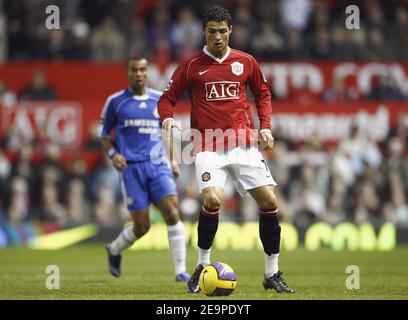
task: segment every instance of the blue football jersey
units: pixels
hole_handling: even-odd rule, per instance
[[[159,116],[157,109],[157,103],[162,92],[147,88],[144,96],[134,96],[129,87],[108,97],[101,113],[99,132],[99,137],[109,137],[114,129],[115,135],[114,140],[118,151],[125,157],[127,161],[142,161],[158,159],[162,157],[163,153],[161,138],[161,126]]]

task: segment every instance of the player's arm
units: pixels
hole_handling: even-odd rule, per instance
[[[271,132],[270,124],[272,111],[271,100],[271,94],[267,84],[267,81],[264,76],[260,69],[259,65],[254,58],[252,60],[252,73],[250,81],[250,89],[255,98],[255,105],[257,110],[260,123],[260,129],[259,136],[260,146],[262,150],[273,148],[274,143],[274,139]]]
[[[174,153],[174,145],[172,132],[170,132],[170,139],[163,139],[163,146],[165,150],[169,160],[173,174],[176,178],[180,176],[180,170],[176,156]]]
[[[108,156],[111,160],[113,165],[117,170],[121,171],[127,168],[127,163],[125,157],[118,152],[113,141],[108,137],[101,137],[101,143],[104,149]]]
[[[189,61],[188,60],[181,62],[175,71],[168,85],[163,94],[160,98],[158,102],[158,111],[164,132],[164,140],[170,140],[170,133],[172,128],[175,127],[181,130],[180,126],[176,123],[173,117],[173,109],[176,104],[179,97],[187,90],[188,82],[188,76],[187,72]]]
[[[120,171],[124,170],[127,166],[126,159],[121,155],[117,149],[113,140],[111,139],[110,135],[116,123],[116,115],[114,111],[114,105],[111,99],[108,98],[101,113],[99,126],[98,130],[98,134],[103,148],[106,153],[111,160],[113,165],[116,169]]]

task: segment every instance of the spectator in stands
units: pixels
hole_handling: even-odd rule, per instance
[[[254,6],[254,12],[255,16],[259,18],[260,21],[269,20],[275,22],[280,21],[280,8],[281,4],[280,1],[260,0],[258,0],[254,2],[251,2],[251,5]]]
[[[241,1],[235,8],[233,12],[234,27],[234,31],[231,35],[231,46],[239,50],[244,51],[248,51],[250,48],[252,38],[257,32],[252,13],[252,9],[248,1]]]
[[[43,201],[51,199],[52,201],[56,201],[53,197],[57,197],[58,202],[62,200],[64,195],[66,194],[67,187],[66,183],[67,179],[67,173],[64,167],[61,163],[60,159],[61,155],[61,147],[54,143],[48,143],[46,151],[45,158],[40,164],[38,170],[40,176],[39,178],[40,180],[38,186],[42,189],[48,186],[53,190],[48,190],[46,194],[41,195]],[[58,194],[55,196],[50,194],[55,191]]]
[[[344,199],[341,193],[332,193],[329,198],[327,210],[323,216],[322,220],[328,223],[333,226],[338,224],[346,220],[346,215],[345,211],[343,207],[343,203]]]
[[[282,57],[282,51],[284,47],[284,42],[282,38],[276,30],[272,22],[265,20],[261,22],[259,32],[255,33],[251,46],[255,55],[260,59],[266,59],[277,58]]]
[[[89,44],[90,36],[90,28],[86,20],[85,20],[81,16],[70,21],[66,34],[64,38],[63,52],[66,59],[73,60],[88,60],[91,56],[91,52]],[[98,55],[94,60],[98,60]],[[108,37],[108,35],[105,36]]]
[[[94,171],[91,187],[92,197],[94,200],[94,206],[92,216],[92,220],[106,227],[116,227],[121,225],[121,218],[117,215],[118,202],[121,198],[121,190],[119,177],[116,170],[113,167],[108,157],[106,155],[104,158],[103,164]]]
[[[170,33],[172,26],[170,20],[169,13],[165,9],[160,7],[156,7],[153,13],[153,19],[152,23],[148,26],[147,33],[147,40],[151,54],[151,61],[159,65],[160,66],[164,66],[171,62],[172,58],[174,58],[174,45],[171,41]]]
[[[408,61],[408,39],[406,30],[408,30],[408,8],[403,6],[399,6],[395,12],[395,22],[391,26],[391,30],[390,34],[393,35],[389,38],[392,42],[393,50],[396,59],[401,60]]]
[[[319,100],[319,96],[317,93],[313,92],[311,88],[310,83],[309,77],[305,76],[301,79],[299,79],[297,87],[292,88],[288,96],[288,99],[302,107],[310,107],[315,101]]]
[[[402,182],[402,187],[405,195],[408,193],[408,160],[405,154],[406,150],[404,147],[403,140],[397,137],[393,137],[395,138],[391,138],[387,144],[387,151],[386,158],[381,167],[384,177],[389,177],[391,172],[396,171],[400,177]]]
[[[386,27],[387,29],[386,23],[383,12],[380,6],[379,5],[377,0],[373,0],[375,1],[367,1],[365,5],[365,10],[367,17],[367,25],[369,29],[374,28],[379,29],[382,33],[386,32]]]
[[[98,61],[123,61],[125,57],[126,49],[126,41],[124,35],[121,30],[117,26],[115,21],[112,17],[108,16],[95,28],[92,34],[90,39],[91,43],[92,54],[93,60]]]
[[[190,7],[184,7],[179,11],[178,18],[173,27],[170,34],[171,39],[174,44],[174,48],[176,52],[176,56],[180,58],[186,57],[190,56],[195,53],[202,44],[203,35],[202,31],[202,27],[201,23],[197,19],[193,11]]]
[[[393,52],[391,47],[386,44],[384,32],[380,28],[374,27],[368,28],[367,39],[368,48],[367,55],[367,59],[376,61],[383,60],[390,60],[394,58]]]
[[[17,101],[15,93],[9,90],[8,89],[5,83],[1,78],[0,81],[0,106],[7,107],[12,107],[16,102]]]
[[[17,176],[12,179],[10,183],[10,192],[9,205],[7,210],[8,218],[12,224],[20,224],[23,220],[27,219],[30,213],[30,207],[29,186],[28,182],[23,177]]]
[[[300,175],[298,180],[292,181],[289,193],[289,197],[290,201],[293,205],[296,223],[300,226],[304,227],[320,218],[322,218],[326,209],[326,202],[324,196],[324,191],[323,187],[319,185],[314,168],[306,165],[299,167]]]
[[[247,28],[243,25],[237,24],[239,25],[234,25],[234,31],[231,35],[231,46],[238,50],[244,51],[248,51],[250,46],[251,41],[251,37],[252,35]]]
[[[331,86],[326,87],[323,92],[322,96],[322,100],[329,103],[334,102],[338,102],[355,101],[360,98],[357,88],[353,87],[345,88],[345,85],[342,79],[334,76],[332,82]]]
[[[41,216],[43,220],[55,222],[60,226],[64,226],[68,221],[68,215],[67,208],[60,202],[58,193],[58,189],[55,183],[50,182],[46,182],[42,188],[42,201],[40,209],[41,211]]]
[[[352,126],[351,129],[350,138],[342,142],[339,147],[346,156],[349,157],[351,162],[353,171],[356,176],[362,176],[364,172],[364,164],[367,163],[373,168],[377,168],[380,166],[382,158],[381,153],[376,143],[368,138],[364,133],[359,130],[357,126]]]
[[[90,213],[92,212],[91,206],[86,197],[86,186],[81,178],[74,178],[69,181],[68,187],[67,198],[67,213],[68,223],[72,225],[79,225],[91,222],[91,217]]]
[[[373,170],[365,170],[365,174],[363,175],[362,179],[357,181],[357,182],[353,187],[353,191],[356,195],[356,205],[354,212],[354,219],[357,224],[361,224],[365,222],[370,222],[380,226],[383,222],[384,217],[381,208],[382,208],[381,199],[375,175],[377,172]],[[366,168],[370,168],[367,164]]]
[[[401,91],[392,74],[385,74],[380,76],[374,80],[374,84],[371,89],[371,91],[368,96],[368,99],[372,100],[393,101],[402,101],[402,96]]]
[[[283,26],[289,29],[294,29],[300,32],[306,29],[312,10],[312,2],[309,0],[284,0],[280,1],[281,6],[280,9],[282,21]]]
[[[61,29],[55,29],[49,31],[49,37],[48,50],[49,58],[54,61],[64,60],[64,58],[69,58],[64,55],[65,53],[65,43],[66,39],[65,38],[64,31]]]
[[[390,194],[390,201],[385,203],[383,209],[384,215],[387,221],[396,224],[397,227],[408,227],[408,207],[406,202],[406,198],[405,194],[406,188],[404,188],[402,178],[400,174],[397,170],[391,170],[388,176],[388,182]]]
[[[37,70],[33,73],[31,82],[29,86],[23,89],[19,96],[19,100],[24,101],[50,101],[56,98],[53,88],[47,84],[44,73],[40,70]]]
[[[356,61],[360,61],[366,59],[368,54],[368,50],[366,46],[366,28],[363,23],[360,25],[360,29],[349,30],[344,27],[344,22],[347,18],[347,15],[343,14],[340,19],[336,20],[332,23],[331,32],[331,37],[334,46],[332,58],[336,60]]]
[[[400,112],[402,113],[398,114],[396,123],[392,125],[390,129],[389,134],[386,140],[388,142],[392,138],[398,138],[401,140],[403,148],[407,149],[408,151],[408,113],[404,112]]]
[[[147,33],[145,24],[143,20],[139,18],[135,18],[131,23],[130,35],[129,44],[129,56],[150,56],[148,45],[147,46],[146,33]]]
[[[18,153],[17,161],[13,164],[10,179],[16,177],[20,177],[24,179],[28,185],[28,190],[29,202],[31,206],[35,208],[39,203],[40,199],[39,193],[40,191],[38,185],[38,170],[37,165],[33,162],[34,152],[34,148],[31,144],[27,143],[21,146],[21,148]]]
[[[294,28],[288,28],[286,31],[286,44],[284,52],[284,56],[291,60],[303,60],[308,58],[308,52],[303,42],[303,38],[301,33],[298,29]]]
[[[330,38],[329,30],[325,27],[319,27],[315,33],[313,39],[311,53],[314,58],[318,60],[326,60],[330,59],[333,55],[334,54],[333,50],[334,50],[332,42]]]
[[[98,134],[98,131],[99,125],[97,121],[92,121],[89,125],[88,129],[89,131],[89,137],[85,143],[84,144],[85,149],[88,150],[98,150],[102,151],[102,148]]]
[[[92,174],[91,185],[90,189],[91,193],[91,197],[94,201],[100,199],[101,199],[100,193],[103,186],[108,186],[113,190],[109,191],[112,192],[114,201],[115,202],[122,197],[121,191],[120,180],[116,170],[112,166],[109,158],[104,154],[103,160],[100,165],[96,168]]]

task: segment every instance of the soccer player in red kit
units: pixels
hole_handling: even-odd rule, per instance
[[[181,62],[171,79],[168,86],[158,102],[158,110],[163,127],[165,137],[169,139],[173,126],[179,128],[173,117],[173,108],[181,94],[187,90],[191,104],[191,128],[199,131],[204,138],[197,144],[195,163],[197,179],[202,198],[202,205],[198,225],[198,259],[196,269],[187,285],[187,291],[191,293],[199,292],[199,276],[204,267],[210,263],[211,246],[218,227],[219,215],[223,194],[223,188],[228,174],[232,177],[232,181],[241,195],[250,194],[259,205],[259,231],[264,250],[265,270],[263,285],[265,289],[274,289],[278,292],[295,292],[287,286],[278,267],[281,228],[277,216],[278,212],[277,201],[274,191],[275,183],[257,145],[252,143],[254,127],[245,91],[248,85],[254,97],[260,123],[260,132],[255,137],[261,149],[273,148],[274,140],[270,130],[271,106],[271,96],[265,79],[256,60],[251,55],[229,48],[228,43],[232,30],[230,13],[224,8],[214,5],[204,14],[203,28],[206,44],[203,51]],[[222,150],[220,151],[218,142],[214,142],[214,136],[207,137],[211,129],[229,133],[222,135]],[[231,132],[236,135],[231,139]],[[231,148],[231,140],[235,143]]]

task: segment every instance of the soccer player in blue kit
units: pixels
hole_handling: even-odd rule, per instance
[[[130,246],[148,232],[150,227],[149,208],[151,202],[160,210],[167,225],[169,246],[172,254],[177,282],[187,282],[190,277],[186,270],[186,244],[184,226],[179,216],[178,201],[175,179],[179,174],[178,164],[163,161],[163,148],[160,136],[161,125],[157,109],[157,102],[162,93],[147,87],[148,67],[148,62],[145,58],[133,57],[127,61],[127,74],[129,82],[129,87],[108,97],[101,114],[101,124],[99,133],[103,147],[111,160],[113,165],[121,174],[123,197],[134,223],[124,228],[116,239],[107,245],[109,271],[114,277],[121,277],[121,252]],[[114,139],[110,138],[113,128],[115,132]]]

